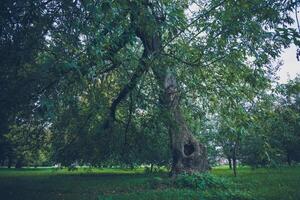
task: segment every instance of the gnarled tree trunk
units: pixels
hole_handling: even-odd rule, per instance
[[[204,146],[198,141],[194,137],[186,125],[186,123],[183,118],[179,108],[176,110],[171,111],[173,112],[174,122],[170,126],[170,132],[172,152],[173,161],[172,166],[172,174],[177,174],[183,172],[202,172],[208,170],[208,164],[206,150]]]
[[[131,8],[135,8],[130,12],[131,22],[134,26],[134,30],[136,35],[141,41],[144,47],[144,51],[138,66],[129,83],[125,85],[111,105],[109,121],[113,122],[115,117],[115,113],[117,106],[130,92],[136,85],[139,79],[148,69],[152,69],[162,90],[161,97],[165,110],[168,114],[168,120],[166,120],[166,124],[169,128],[173,160],[172,169],[172,174],[175,175],[184,172],[202,172],[208,170],[208,164],[206,151],[203,145],[196,140],[188,128],[180,109],[179,104],[179,91],[176,82],[176,77],[160,63],[163,53],[162,37],[160,31],[160,18],[149,11],[151,8],[148,1],[144,1],[139,3],[133,2],[129,3]],[[110,126],[105,126],[106,128],[111,126],[113,123],[106,123]]]
[[[174,175],[185,172],[189,173],[198,172],[203,172],[208,170],[209,168],[207,157],[206,148],[198,141],[195,138],[189,129],[181,111],[179,104],[179,91],[177,86],[176,79],[175,75],[171,73],[169,69],[159,68],[153,70],[160,84],[163,88],[162,99],[169,116],[166,122],[169,129],[170,138],[171,142],[172,162],[172,167],[171,174]]]

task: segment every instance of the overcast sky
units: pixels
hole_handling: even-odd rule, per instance
[[[295,45],[291,45],[291,47],[287,49],[281,54],[281,58],[279,58],[283,61],[283,65],[277,73],[277,74],[279,77],[279,82],[282,83],[286,83],[289,79],[293,79],[298,75],[296,74],[300,74],[300,61],[297,61],[296,54],[297,48]],[[296,18],[296,14],[295,13],[291,13],[291,15],[295,21],[295,23],[290,26],[289,27],[298,29],[297,28]],[[299,10],[298,12],[298,19],[299,17]]]
[[[277,73],[280,79],[279,80],[280,83],[286,83],[288,79],[292,79],[296,77],[297,73],[300,74],[300,63],[296,58],[296,51],[297,49],[295,45],[292,45],[292,46],[284,51],[284,53],[282,53],[281,58],[282,59],[284,63],[280,70]]]

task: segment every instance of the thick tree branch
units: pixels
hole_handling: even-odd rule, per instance
[[[153,26],[149,25],[143,23],[147,20],[154,20],[152,19],[148,19],[148,16],[143,12],[140,11],[143,10],[146,12],[149,12],[146,5],[139,7],[140,5],[135,4],[131,2],[132,7],[140,8],[132,10],[131,15],[131,25],[135,26],[135,32],[136,36],[140,38],[142,42],[144,49],[143,54],[139,61],[139,63],[136,70],[132,76],[128,84],[125,85],[114,100],[111,105],[108,120],[105,122],[104,127],[106,129],[112,127],[112,124],[116,119],[115,115],[118,104],[124,99],[126,98],[128,94],[132,91],[137,84],[140,79],[143,75],[150,67],[152,63],[156,60],[155,56],[161,51],[162,47],[161,41],[161,37],[157,30],[153,30]],[[151,23],[156,23],[155,20]]]
[[[146,58],[147,60],[148,56],[145,49],[144,52],[141,58],[140,59],[138,66],[136,70],[132,76],[128,84],[127,83],[119,93],[112,103],[110,109],[109,118],[105,124],[104,123],[104,128],[108,128],[113,124],[111,124],[115,119],[115,113],[118,105],[123,99],[127,97],[127,96],[134,88],[142,76],[149,68],[149,64],[146,63]]]

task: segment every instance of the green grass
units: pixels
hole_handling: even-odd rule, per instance
[[[257,199],[260,198],[268,200],[300,200],[300,166],[290,167],[270,168],[252,169],[245,167],[239,168],[237,178],[232,177],[231,172],[228,170],[220,168],[213,169],[213,173],[221,176],[225,176],[234,180],[238,185],[242,189],[246,189],[253,193]]]
[[[0,200],[52,200],[56,199],[63,200],[98,200],[103,199],[107,200],[112,199],[172,199],[183,200],[194,199],[203,199],[201,192],[188,189],[181,189],[170,187],[151,187],[151,180],[155,177],[159,176],[163,179],[168,179],[166,173],[151,175],[144,174],[141,168],[135,170],[117,169],[80,169],[76,171],[56,170],[50,168],[26,169],[17,170],[15,169],[8,169],[0,168]],[[237,184],[231,186],[250,193],[257,199],[276,200],[300,200],[300,166],[297,167],[286,167],[274,169],[259,169],[253,170],[246,167],[239,168],[238,173],[238,177],[234,178],[231,171],[223,167],[213,168],[212,173],[219,176],[226,177]]]

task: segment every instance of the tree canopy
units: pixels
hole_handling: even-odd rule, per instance
[[[206,146],[210,157],[209,147],[215,145],[223,149],[229,158],[234,147],[234,156],[251,163],[251,154],[241,155],[250,150],[247,146],[259,145],[256,153],[265,155],[270,145],[280,152],[286,152],[290,160],[299,153],[293,152],[299,138],[298,78],[275,91],[275,73],[281,63],[276,63],[281,52],[291,44],[300,45],[300,36],[296,29],[290,27],[294,23],[293,14],[300,2],[289,0],[285,1],[273,0],[107,0],[100,1],[88,0],[52,0],[16,1],[4,0],[0,12],[1,18],[0,47],[1,87],[0,116],[1,162],[16,163],[28,161],[28,154],[48,158],[48,162],[58,162],[68,165],[76,161],[83,164],[101,165],[120,164],[131,166],[142,164],[168,164],[172,161],[172,170],[174,174],[186,171],[204,171],[208,169]],[[254,141],[261,139],[261,144]]]

